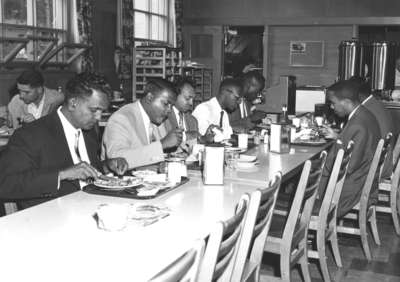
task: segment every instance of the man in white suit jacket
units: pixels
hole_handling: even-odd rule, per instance
[[[164,121],[166,120],[176,99],[176,94],[172,86],[167,80],[157,79],[148,82],[145,88],[145,95],[140,100],[124,106],[112,115],[108,121],[104,132],[102,146],[102,158],[113,158],[117,156],[123,156],[127,161],[130,169],[148,165],[164,161],[163,150],[170,150],[179,146],[182,140],[182,129],[173,129],[168,133]]]

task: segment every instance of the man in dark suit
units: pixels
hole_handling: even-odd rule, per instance
[[[265,79],[260,72],[256,71],[249,71],[242,76],[240,80],[242,84],[242,97],[243,97],[239,106],[235,111],[229,114],[229,118],[231,126],[235,131],[239,131],[245,129],[251,129],[264,118],[265,118],[266,114],[262,112],[252,109],[253,105],[253,101],[257,99],[258,94],[264,89],[265,85]]]
[[[397,136],[394,125],[393,119],[389,111],[385,107],[382,102],[376,99],[371,93],[371,89],[368,83],[359,77],[353,77],[348,79],[355,84],[358,89],[358,93],[361,104],[373,114],[377,121],[379,125],[381,134],[381,138],[385,138],[390,131],[394,136],[391,141],[391,145],[389,153],[382,171],[382,177],[387,178],[391,176],[393,168],[393,164],[392,162],[393,158],[392,153],[395,142]]]
[[[0,160],[0,198],[18,200],[23,208],[82,189],[88,179],[96,179],[101,175],[100,171],[105,172],[112,171],[122,175],[127,167],[126,161],[121,158],[111,159],[101,162],[98,156],[99,150],[98,138],[94,128],[101,117],[102,112],[108,107],[107,85],[101,76],[93,74],[82,74],[74,77],[66,84],[66,101],[56,111],[17,130],[11,138],[7,147]]]
[[[349,165],[348,170],[340,198],[338,210],[338,217],[342,217],[351,210],[360,198],[362,190],[364,184],[381,134],[378,123],[373,114],[360,104],[357,87],[351,81],[341,81],[334,84],[327,89],[327,96],[332,108],[339,117],[348,117],[348,121],[340,134],[336,135],[331,129],[326,128],[328,136],[340,139],[345,146],[350,140],[354,141],[355,145]],[[331,172],[338,149],[338,145],[334,145],[330,151],[326,163],[321,180],[320,190],[320,194],[323,195]],[[376,194],[374,190],[371,194],[375,197]],[[376,189],[375,184],[372,190]]]

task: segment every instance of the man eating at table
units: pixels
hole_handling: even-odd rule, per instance
[[[50,89],[44,86],[44,79],[42,75],[38,70],[30,69],[21,73],[17,79],[17,89],[19,94],[13,97],[8,105],[9,117],[10,123],[14,129],[19,128],[22,124],[29,123],[52,112],[57,109],[58,106],[64,102],[64,95],[55,90]]]
[[[247,129],[251,129],[265,117],[266,113],[260,111],[256,111],[253,102],[258,98],[258,94],[264,89],[265,85],[265,79],[259,71],[252,70],[246,73],[240,78],[242,85],[242,94],[243,96],[240,102],[239,106],[236,110],[229,114],[229,118],[231,126],[236,130]]]
[[[357,87],[350,81],[340,81],[327,88],[327,98],[331,104],[331,107],[338,116],[342,118],[347,117],[348,121],[340,134],[336,134],[332,129],[325,127],[327,137],[335,138],[339,138],[346,147],[349,141],[354,141],[354,147],[339,201],[338,212],[338,217],[340,218],[350,211],[360,199],[361,193],[380,137],[380,131],[378,123],[373,114],[360,104]],[[320,187],[320,196],[324,193],[333,165],[339,146],[335,144],[329,152],[321,180]]]
[[[229,119],[228,114],[236,110],[239,104],[242,92],[242,87],[239,81],[235,79],[229,78],[221,82],[217,96],[212,98],[209,100],[198,105],[192,115],[197,119],[199,127],[199,133],[204,136],[211,125],[218,127],[213,129],[215,134],[214,141],[219,142],[225,139],[230,139],[233,132]]]
[[[168,132],[165,123],[171,111],[172,106],[176,100],[176,94],[173,85],[165,79],[152,79],[145,85],[144,95],[140,100],[124,106],[112,115],[109,119],[103,135],[102,150],[102,157],[125,157],[128,163],[130,169],[150,165],[164,161],[164,151],[174,150],[181,144],[182,138],[182,129],[178,128],[174,128]]]
[[[87,184],[86,179],[97,179],[104,172],[112,171],[118,174],[123,174],[127,168],[127,162],[122,158],[109,159],[101,162],[98,155],[99,147],[97,134],[94,128],[101,117],[102,112],[108,107],[107,84],[101,76],[94,74],[78,74],[66,83],[66,101],[54,112],[17,130],[10,139],[9,143],[0,160],[0,198],[5,199],[11,199],[18,200],[20,208],[25,208],[43,202],[52,198],[62,196],[81,189]]]
[[[363,78],[359,77],[351,77],[349,81],[353,82],[358,89],[358,93],[360,101],[364,107],[372,113],[376,119],[378,123],[380,130],[381,134],[380,138],[385,138],[390,131],[394,136],[395,132],[395,128],[391,114],[385,107],[381,101],[375,98],[371,92],[371,88],[368,82],[366,82]],[[391,176],[393,168],[393,158],[392,153],[396,138],[392,138],[391,142],[391,146],[383,168],[382,175],[383,178],[388,178]]]

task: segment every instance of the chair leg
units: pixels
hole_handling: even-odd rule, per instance
[[[365,223],[367,222],[365,213],[364,215],[359,214],[359,223],[360,233],[362,244],[363,249],[365,253],[365,255],[368,261],[371,261],[372,257],[370,249],[368,242],[367,224]]]
[[[305,282],[311,282],[311,278],[309,270],[308,259],[307,252],[305,252],[305,253],[302,258],[301,258],[299,262],[301,267],[301,269],[304,279]]]
[[[290,259],[291,253],[290,255],[289,250],[287,250],[287,253],[281,253],[280,258],[280,265],[281,275],[282,281],[286,282],[290,282],[291,280],[291,274],[290,263]]]
[[[372,212],[370,217],[369,221],[371,225],[371,227],[373,238],[376,244],[379,245],[381,244],[378,231],[377,225],[376,214],[376,209],[374,205],[373,207],[371,207]]]
[[[325,232],[318,229],[317,234],[317,247],[320,265],[323,278],[325,282],[327,282],[331,281],[327,263],[326,251],[325,247],[326,243],[325,238]]]
[[[332,230],[332,232],[329,238],[328,238],[332,248],[333,254],[336,264],[338,267],[342,267],[343,266],[342,264],[340,252],[338,243],[337,228],[335,220],[332,220],[330,223]]]
[[[400,235],[400,228],[398,212],[399,212],[397,208],[397,187],[391,189],[390,203],[392,216],[393,221],[395,230],[397,235]]]

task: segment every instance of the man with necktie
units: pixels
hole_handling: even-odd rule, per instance
[[[216,126],[222,131],[223,139],[230,139],[233,132],[229,119],[228,114],[234,111],[238,108],[242,91],[242,87],[241,82],[235,79],[229,78],[222,81],[217,96],[209,100],[198,105],[192,114],[198,121],[199,132],[201,135],[205,135],[209,129],[211,125]]]
[[[105,158],[125,157],[128,163],[130,169],[157,163],[164,161],[164,152],[168,152],[177,148],[182,143],[182,129],[176,128],[168,130],[165,122],[172,110],[172,106],[176,100],[176,94],[173,85],[168,81],[164,79],[152,79],[146,83],[143,97],[139,100],[124,106],[113,114],[109,119],[103,135],[102,148],[102,157]]]
[[[63,105],[51,114],[34,121],[15,131],[0,159],[0,198],[17,200],[21,209],[82,189],[88,179],[96,179],[103,173],[114,172],[121,175],[127,170],[127,164],[124,158],[107,159],[101,162],[98,154],[99,150],[98,137],[94,127],[100,119],[102,112],[108,108],[108,85],[100,75],[86,73],[77,75],[68,81],[66,85],[66,98]]]
[[[266,114],[262,112],[254,110],[253,103],[258,97],[258,94],[264,89],[265,85],[265,79],[260,72],[254,70],[246,73],[240,78],[242,85],[242,98],[240,102],[239,106],[236,110],[229,114],[229,118],[231,125],[235,130],[240,131],[243,129],[251,129],[264,118],[265,118]]]
[[[193,101],[195,97],[195,93],[194,84],[189,78],[185,77],[178,77],[175,83],[175,87],[177,94],[177,98],[174,106],[168,117],[168,131],[169,131],[175,128],[180,128],[183,130],[182,134],[182,144],[186,143],[207,142],[213,142],[213,135],[212,128],[215,126],[210,126],[206,132],[204,136],[200,135],[198,129],[198,123],[196,118],[192,115],[193,105]]]

